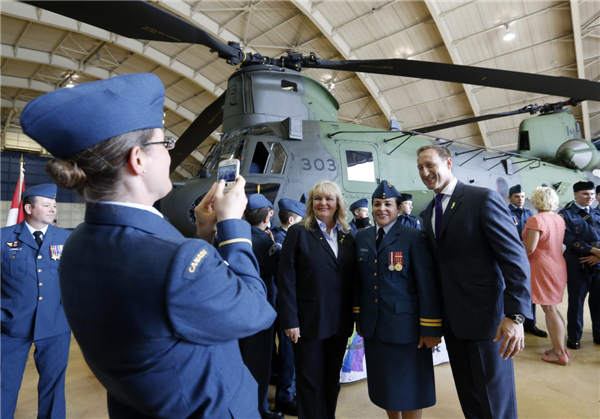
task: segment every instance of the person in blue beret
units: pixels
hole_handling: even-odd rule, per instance
[[[521,185],[518,184],[513,186],[509,190],[509,203],[508,208],[518,232],[519,238],[522,238],[522,233],[528,219],[533,216],[533,212],[524,207],[526,197],[525,192]],[[539,337],[548,337],[547,332],[538,328],[536,325],[536,306],[532,302],[532,319],[526,318],[524,324],[524,331]]]
[[[370,222],[368,208],[368,201],[366,198],[355,201],[351,204],[349,208],[354,218],[349,223],[351,229],[351,233],[354,237],[360,228],[361,230],[370,226]]]
[[[384,179],[372,193],[372,206],[376,227],[359,231],[356,237],[356,250],[360,274],[356,291],[354,312],[358,331],[364,339],[368,378],[369,397],[374,404],[386,410],[389,418],[421,418],[422,409],[435,404],[435,388],[432,353],[431,349],[440,343],[442,334],[441,303],[433,269],[433,259],[424,236],[416,229],[403,225],[398,218],[401,205],[401,196],[394,186]]]
[[[251,225],[252,250],[258,261],[260,276],[266,286],[268,303],[275,309],[277,294],[277,288],[275,284],[275,277],[278,268],[280,253],[279,247],[274,243],[273,237],[267,229],[274,214],[273,205],[264,195],[256,193],[249,196],[247,205],[244,214],[244,219]],[[284,416],[279,413],[271,411],[267,397],[271,370],[271,362],[274,333],[273,323],[268,327],[251,336],[243,338],[239,342],[242,358],[258,384],[258,391],[257,395],[258,407],[262,419],[279,419]]]
[[[400,198],[399,219],[402,225],[408,226],[414,228],[421,229],[421,224],[419,218],[411,215],[413,208],[412,199],[412,195],[407,193],[402,193]]]
[[[77,190],[87,201],[85,219],[71,235],[62,254],[60,268],[60,285],[65,314],[89,367],[107,391],[108,412],[111,418],[180,418],[195,417],[218,418],[259,418],[256,382],[244,364],[240,353],[238,340],[270,327],[275,318],[275,312],[267,300],[266,288],[258,273],[258,264],[252,251],[251,226],[241,218],[247,202],[244,190],[245,181],[241,176],[230,192],[224,195],[224,182],[215,183],[196,208],[198,239],[185,239],[152,205],[172,189],[169,177],[170,155],[176,141],[163,135],[164,88],[159,78],[151,73],[119,76],[56,91],[36,98],[26,106],[20,118],[24,132],[57,157],[47,163],[46,170],[61,187]],[[220,239],[218,250],[211,244],[217,231]]]
[[[26,189],[21,195],[25,219],[22,223],[0,229],[3,242],[1,284],[2,304],[1,327],[1,406],[2,418],[14,418],[19,391],[31,346],[35,345],[34,359],[39,376],[38,393],[38,418],[66,418],[65,389],[65,376],[68,362],[71,333],[62,307],[58,273],[58,269],[64,245],[71,232],[52,225],[57,213],[56,196],[58,187],[54,184],[41,184]]]

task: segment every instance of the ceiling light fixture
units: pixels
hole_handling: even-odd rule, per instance
[[[514,39],[516,35],[515,34],[510,32],[510,29],[509,24],[505,24],[506,32],[506,33],[503,38],[504,41],[510,41]]]

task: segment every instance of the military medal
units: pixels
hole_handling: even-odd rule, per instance
[[[13,242],[12,243],[10,242],[5,243],[11,248],[18,248],[19,244],[19,242],[17,241],[15,241]]]
[[[403,252],[390,252],[389,255],[389,270],[392,271],[401,271],[403,267]]]
[[[394,252],[390,252],[389,255],[388,260],[389,258],[389,265],[388,267],[389,271],[394,271]]]
[[[63,248],[63,245],[52,245],[50,246],[51,258],[54,260],[60,260]]]

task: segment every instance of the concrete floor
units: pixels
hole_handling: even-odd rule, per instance
[[[584,335],[581,343],[583,349],[571,352],[572,358],[566,367],[544,363],[541,359],[544,351],[552,346],[548,338],[538,338],[526,333],[526,349],[515,358],[515,369],[519,417],[527,418],[600,418],[600,345],[593,344],[589,311],[586,301]],[[89,370],[74,339],[71,344],[70,360],[66,380],[67,418],[79,419],[99,419],[108,418],[106,406],[106,392]],[[387,418],[385,412],[372,404],[368,398],[366,381],[342,385],[336,418]],[[454,386],[450,367],[447,363],[435,367],[437,399],[436,405],[424,411],[423,418],[461,418],[462,414]],[[37,413],[37,373],[30,353],[15,416],[16,419],[35,418]],[[546,331],[544,313],[538,307],[538,326]],[[561,313],[566,316],[566,294],[564,301],[559,307]],[[271,388],[271,397],[275,391]]]

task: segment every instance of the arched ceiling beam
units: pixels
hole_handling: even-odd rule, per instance
[[[570,0],[571,8],[571,14],[573,30],[573,37],[576,57],[578,78],[585,79],[585,71],[583,47],[582,41],[580,12],[578,0]],[[591,140],[591,136],[590,119],[588,101],[583,101],[581,105],[583,128],[583,139]]]
[[[432,0],[425,0],[425,3],[429,10],[436,24],[450,56],[453,64],[463,65],[464,63],[457,49],[453,46],[451,34],[446,21],[440,18],[440,6]],[[480,107],[475,96],[471,91],[472,87],[470,85],[462,84],[468,100],[475,116],[480,116]],[[485,131],[485,122],[476,122],[480,131],[484,146],[488,147],[492,146]]]
[[[333,26],[323,14],[308,0],[291,0],[292,3],[309,18],[326,37],[340,53],[345,60],[356,58],[351,53],[351,48],[339,32],[333,35]],[[380,95],[380,89],[371,77],[363,73],[356,73],[367,88],[379,106],[385,116],[389,120],[392,116],[391,107],[385,98]]]

